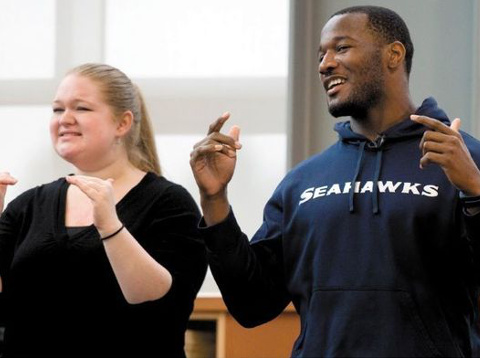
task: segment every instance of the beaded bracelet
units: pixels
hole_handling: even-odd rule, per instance
[[[118,230],[111,234],[106,236],[107,237],[99,238],[103,241],[104,241],[115,236],[116,235],[125,228],[124,224],[122,224],[120,228]]]

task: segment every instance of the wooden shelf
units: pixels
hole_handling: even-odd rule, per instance
[[[240,326],[229,313],[221,297],[217,296],[201,296],[196,299],[193,313],[190,322],[190,326],[186,336],[186,350],[188,358],[238,358],[242,357],[257,358],[273,358],[290,357],[291,351],[294,341],[298,335],[300,326],[299,318],[293,306],[289,305],[279,317],[263,325],[249,329]]]

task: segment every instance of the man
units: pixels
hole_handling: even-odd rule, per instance
[[[451,122],[432,98],[426,99],[418,109],[412,102],[408,87],[413,48],[406,25],[395,12],[381,7],[363,6],[344,9],[331,17],[322,30],[319,51],[319,73],[326,92],[329,111],[334,117],[349,116],[351,120],[335,124],[340,140],[323,152],[308,159],[288,173],[266,205],[263,224],[250,242],[238,227],[227,197],[227,185],[233,174],[239,142],[239,128],[234,126],[227,135],[219,133],[229,114],[225,114],[210,126],[209,135],[196,145],[191,155],[191,167],[200,190],[204,221],[202,230],[208,247],[211,269],[231,313],[243,326],[252,327],[274,319],[291,300],[301,317],[301,332],[293,347],[292,356],[471,356],[474,348],[479,271],[480,213],[480,142],[459,130],[460,119]]]

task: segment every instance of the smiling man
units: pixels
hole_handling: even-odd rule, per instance
[[[240,231],[227,197],[227,186],[234,172],[237,151],[240,147],[238,127],[233,127],[228,134],[219,133],[229,115],[225,114],[210,126],[209,135],[196,145],[191,155],[191,166],[200,191],[204,218],[203,233],[209,252],[210,266],[230,311],[241,324],[252,327],[273,319],[292,301],[301,318],[301,332],[293,347],[292,356],[305,357],[342,356],[357,357],[470,356],[476,353],[476,322],[480,267],[480,142],[460,130],[460,119],[450,121],[433,98],[427,98],[419,107],[413,103],[409,91],[409,78],[414,50],[407,26],[395,12],[382,7],[360,6],[345,9],[334,14],[322,29],[319,47],[319,75],[326,92],[329,111],[334,117],[347,116],[351,119],[334,125],[340,139],[328,149],[308,159],[290,171],[276,189],[265,208],[263,223],[251,241]]]

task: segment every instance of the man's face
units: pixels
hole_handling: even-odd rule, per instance
[[[370,108],[376,105],[382,100],[384,93],[384,86],[382,53],[382,44],[367,27],[368,17],[364,14],[346,14],[332,17],[327,23],[322,30],[318,56],[319,60],[319,74],[327,95],[327,102],[329,111],[334,117],[349,116],[356,118],[364,117]]]

